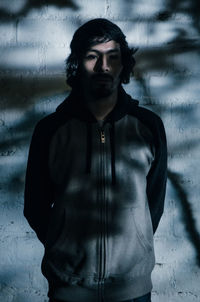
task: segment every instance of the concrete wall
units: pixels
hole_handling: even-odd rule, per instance
[[[156,265],[153,275],[154,288],[153,293],[153,302],[200,302],[200,226],[199,179],[200,173],[199,156],[200,122],[199,124],[200,107],[199,103],[200,87],[199,83],[200,63],[200,8],[197,0],[150,0],[126,0],[59,0],[33,1],[23,0],[1,0],[0,7],[0,207],[0,301],[9,302],[39,302],[46,301],[47,284],[40,271],[40,264],[43,253],[43,248],[23,217],[23,192],[25,171],[29,144],[34,125],[42,117],[53,111],[68,93],[65,83],[64,61],[69,52],[69,43],[76,28],[92,17],[105,17],[117,23],[126,34],[130,45],[139,47],[136,57],[137,61],[135,76],[125,89],[143,105],[158,113],[163,119],[167,132],[169,151],[169,178],[167,191],[165,212],[155,237]]]

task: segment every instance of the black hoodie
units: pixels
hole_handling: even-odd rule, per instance
[[[32,139],[29,155],[26,178],[24,215],[45,247],[45,253],[42,264],[42,271],[49,283],[49,294],[51,298],[69,301],[119,301],[131,299],[145,294],[152,290],[151,273],[155,263],[153,244],[153,234],[157,227],[163,211],[166,183],[166,174],[167,156],[165,132],[161,119],[154,113],[144,108],[138,106],[138,101],[134,100],[120,87],[117,104],[102,124],[98,122],[86,107],[79,96],[73,92],[57,109],[54,113],[41,120],[36,126]]]

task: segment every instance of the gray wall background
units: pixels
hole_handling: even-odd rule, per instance
[[[200,5],[198,0],[101,0],[45,0],[41,1],[31,0],[0,0],[0,7],[0,301],[9,302],[39,302],[46,301],[47,284],[40,271],[40,264],[43,253],[43,248],[23,217],[23,195],[25,171],[29,145],[33,129],[37,121],[54,110],[69,92],[65,82],[64,60],[69,53],[69,46],[73,33],[81,24],[94,17],[105,17],[118,24],[126,34],[129,45],[140,48],[136,55],[137,64],[135,76],[125,88],[132,96],[139,99],[141,104],[156,112],[162,117],[167,132],[169,155],[168,181],[165,212],[155,237],[156,265],[153,275],[153,302],[195,302],[200,301],[200,201],[199,177],[200,173],[199,154],[200,124],[199,120],[200,112],[199,98],[200,89]]]

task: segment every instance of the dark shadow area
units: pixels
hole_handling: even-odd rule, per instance
[[[165,45],[158,47],[151,47],[143,49],[139,49],[136,55],[137,64],[134,72],[135,76],[139,79],[145,75],[149,72],[155,71],[158,73],[165,75],[170,74],[174,75],[179,73],[182,77],[188,74],[187,70],[184,71],[182,66],[174,61],[174,56],[184,53],[199,52],[200,48],[200,43],[198,38],[194,39],[187,38],[182,40],[181,36],[184,31],[178,30],[177,28],[177,34],[175,39],[169,42]]]
[[[1,180],[1,184],[3,184],[4,191],[12,192],[12,194],[17,194],[24,190],[24,183],[25,169],[28,153],[28,148],[34,127],[38,121],[48,114],[54,112],[58,104],[62,102],[69,92],[68,88],[65,84],[65,78],[39,77],[28,78],[24,77],[6,77],[0,79],[0,92],[1,112],[5,111],[5,114],[9,114],[13,111],[13,122],[7,122],[0,118],[0,153],[1,159],[8,158],[11,160],[18,157],[26,147],[26,154],[24,158],[24,165],[17,165],[17,158],[16,161],[16,166],[12,173],[9,173],[9,182],[7,177],[5,183],[3,177]],[[23,114],[18,117],[18,112]]]
[[[54,76],[50,75],[42,76],[38,74],[34,76],[19,75],[1,76],[0,79],[0,92],[1,110],[22,110],[20,111],[26,110],[25,115],[29,113],[29,109],[35,105],[39,103],[47,104],[51,105],[58,95],[64,94],[68,94],[70,88],[66,85],[65,80],[65,75],[61,76]],[[61,102],[63,99],[61,96]]]
[[[46,7],[51,5],[55,7],[62,8],[70,8],[74,10],[78,10],[78,6],[75,4],[73,0],[58,0],[60,1],[52,0],[27,0],[25,5],[24,6],[20,11],[16,13],[12,13],[11,11],[4,9],[0,9],[0,18],[1,22],[5,22],[14,21],[21,17],[25,17],[31,10],[32,9],[41,9],[41,8],[46,6]]]
[[[200,30],[200,2],[197,0],[191,0],[193,1],[187,0],[178,0],[172,1],[174,0],[168,0],[166,4],[166,11],[164,12],[163,13],[168,16],[172,14],[181,13],[191,16],[193,21],[193,26],[199,30]]]
[[[173,172],[169,170],[168,173],[168,177],[174,188],[180,203],[182,209],[181,216],[182,214],[182,219],[185,225],[186,230],[190,241],[194,247],[196,252],[196,258],[198,266],[200,267],[200,235],[197,230],[195,220],[190,202],[186,192],[185,191],[181,184],[181,175],[177,173]]]

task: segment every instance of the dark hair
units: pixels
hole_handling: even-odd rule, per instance
[[[129,83],[131,73],[133,72],[133,68],[135,64],[135,60],[133,56],[137,49],[129,48],[125,36],[121,30],[117,25],[106,19],[101,18],[97,18],[89,21],[78,28],[73,37],[70,45],[71,53],[66,61],[66,68],[67,84],[73,87],[78,82],[79,78],[79,69],[82,58],[85,53],[89,47],[97,44],[113,40],[120,44],[121,55],[123,68],[121,75],[121,83]]]

